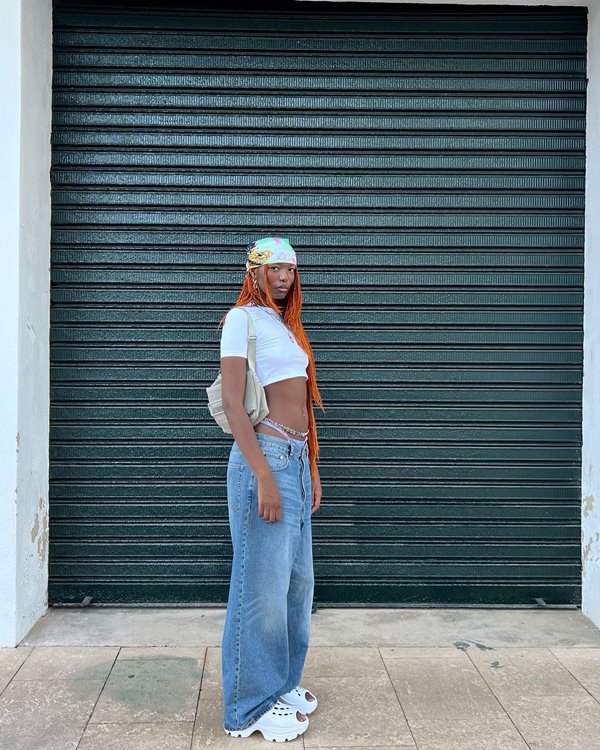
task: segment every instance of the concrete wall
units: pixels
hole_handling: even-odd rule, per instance
[[[600,628],[600,333],[600,262],[599,247],[595,246],[600,240],[600,213],[597,208],[600,195],[600,3],[594,2],[590,8],[588,22],[588,89],[586,151],[586,225],[584,341],[583,422],[582,491],[582,611]]]
[[[2,228],[0,290],[0,497],[0,646],[16,645],[46,608],[48,537],[49,332],[51,69],[51,0],[4,0],[0,32],[0,69],[2,73],[2,115],[0,119],[0,224]],[[600,257],[594,245],[600,235],[600,212],[593,209],[600,193],[600,0],[503,0],[419,0],[425,3],[448,4],[589,6],[590,12],[588,43],[588,128],[587,132],[586,287],[584,351],[584,420],[583,425],[582,504],[583,612],[600,628],[600,426],[600,309]],[[391,2],[412,2],[416,0],[384,0]]]
[[[48,520],[49,349],[50,185],[51,73],[51,2],[47,0],[9,0],[4,3],[0,31],[0,62],[4,84],[0,122],[0,161],[2,168],[0,186],[0,225],[2,229],[2,257],[0,307],[2,334],[0,357],[0,592],[0,645],[16,645],[45,610],[47,599]]]

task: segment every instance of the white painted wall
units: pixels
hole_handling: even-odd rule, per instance
[[[589,10],[588,25],[588,73],[586,153],[586,200],[584,350],[583,409],[582,502],[582,611],[600,628],[600,332],[600,212],[597,207],[600,194],[600,3],[594,1]]]
[[[51,2],[47,0],[5,0],[0,27],[0,70],[2,74],[2,115],[0,119],[0,225],[2,229],[2,254],[0,304],[2,331],[0,355],[0,574],[0,645],[16,645],[46,609],[48,553],[49,348],[50,186],[51,72]]]
[[[0,223],[2,229],[0,252],[1,271],[0,276],[0,585],[0,645],[11,645],[15,644],[16,550],[17,421],[18,346],[19,215],[20,67],[20,7],[13,2],[5,9],[0,27],[0,89],[3,109],[0,125]]]

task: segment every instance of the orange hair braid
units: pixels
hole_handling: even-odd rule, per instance
[[[290,328],[309,360],[307,371],[308,378],[307,385],[308,437],[309,459],[311,476],[315,477],[319,452],[319,445],[313,403],[318,406],[324,411],[322,398],[318,389],[313,351],[301,321],[302,295],[299,274],[296,270],[295,280],[287,296],[283,316],[284,323]],[[270,307],[279,315],[280,311],[270,292],[269,284],[265,281],[265,295],[259,289],[254,287],[251,273],[247,272],[239,295],[233,307],[237,307],[252,304],[262,306],[266,305]],[[258,272],[267,266],[259,266]]]

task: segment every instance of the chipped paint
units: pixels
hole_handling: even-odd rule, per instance
[[[585,497],[583,501],[583,507],[582,511],[583,513],[583,517],[586,518],[593,511],[595,502],[595,495],[591,494]]]
[[[38,537],[38,541],[37,545],[39,558],[45,565],[46,557],[46,553],[48,545],[48,518],[45,513],[42,520],[42,527],[41,532]]]
[[[585,564],[588,560],[588,558],[592,550],[593,544],[593,540],[590,538],[585,545],[582,550],[582,563]]]
[[[38,512],[37,514],[36,512],[34,524],[31,530],[31,539],[32,543],[35,542],[37,536],[39,531],[40,525],[40,521]]]

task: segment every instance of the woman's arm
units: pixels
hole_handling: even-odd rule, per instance
[[[311,514],[315,512],[319,509],[322,495],[322,491],[320,477],[318,467],[315,470],[315,476],[311,478],[312,486],[312,497]]]
[[[239,356],[226,356],[221,358],[222,398],[223,408],[228,420],[234,438],[257,479],[258,489],[258,515],[267,522],[275,522],[281,519],[281,498],[275,479],[261,450],[254,430],[243,404],[246,381],[246,358]]]

